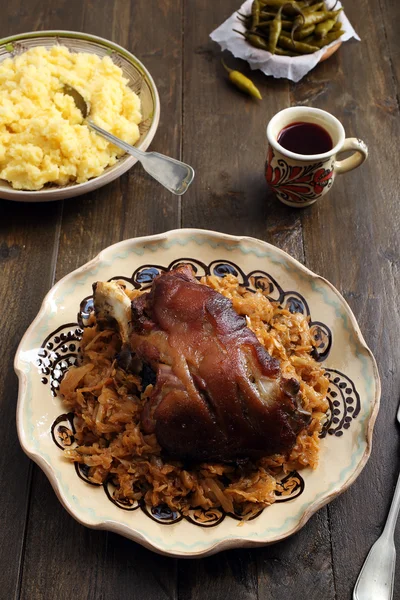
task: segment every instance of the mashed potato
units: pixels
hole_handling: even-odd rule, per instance
[[[0,178],[9,181],[14,189],[39,190],[47,183],[64,185],[72,181],[81,183],[101,174],[107,166],[113,165],[123,152],[92,131],[82,123],[82,116],[71,97],[63,93],[64,83],[75,87],[91,105],[91,117],[97,124],[130,144],[135,144],[140,137],[138,125],[141,120],[140,99],[128,86],[120,68],[115,65],[109,57],[100,58],[91,53],[72,53],[64,46],[53,46],[50,50],[43,47],[34,48],[12,59],[7,59],[0,64]]]

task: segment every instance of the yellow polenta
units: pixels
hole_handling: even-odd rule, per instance
[[[72,53],[64,46],[54,46],[49,49],[42,47],[34,48],[12,59],[7,59],[0,63],[0,179],[8,180],[15,189],[39,190],[47,183],[64,185],[71,181],[81,183],[101,174],[107,166],[113,165],[123,152],[89,129],[83,122],[82,116],[71,97],[63,93],[63,85],[68,84],[76,88],[91,105],[91,116],[97,124],[130,144],[134,144],[139,138],[139,124],[141,120],[140,99],[128,86],[120,68],[108,57],[101,58],[91,53]]]

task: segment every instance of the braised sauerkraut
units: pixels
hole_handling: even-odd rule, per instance
[[[68,459],[86,465],[89,479],[95,484],[111,480],[115,487],[114,497],[125,504],[132,504],[138,501],[154,507],[163,504],[186,515],[194,508],[207,519],[206,511],[214,509],[236,514],[247,520],[275,501],[282,477],[293,471],[306,467],[317,468],[321,428],[328,407],[327,396],[328,382],[323,369],[311,355],[315,344],[310,332],[308,318],[299,313],[292,313],[271,301],[259,291],[251,293],[239,285],[235,277],[229,275],[223,278],[212,276],[204,277],[202,281],[231,300],[237,313],[246,317],[248,327],[253,330],[260,342],[272,356],[279,359],[283,373],[298,380],[301,388],[304,408],[313,414],[311,424],[299,434],[295,445],[288,455],[276,455],[264,457],[256,461],[241,461],[231,464],[209,462],[189,465],[166,457],[153,434],[147,435],[141,430],[140,415],[152,388],[146,376],[140,377],[124,371],[118,364],[116,357],[121,348],[121,339],[114,330],[98,330],[93,314],[91,327],[86,327],[83,334],[80,365],[69,369],[61,383],[60,392],[67,409],[75,414],[75,447],[64,451]],[[133,298],[142,292],[126,290],[127,294]]]

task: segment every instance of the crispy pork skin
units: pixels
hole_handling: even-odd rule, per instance
[[[142,426],[147,433],[155,433],[159,443],[171,456],[186,460],[202,461],[211,460],[231,461],[289,451],[293,447],[298,433],[310,422],[311,415],[303,409],[297,380],[282,377],[279,361],[270,356],[246,324],[246,319],[236,313],[230,300],[196,280],[190,266],[184,265],[156,277],[149,293],[144,294],[132,302],[130,346],[133,353],[153,368],[157,376],[154,388],[142,415]]]

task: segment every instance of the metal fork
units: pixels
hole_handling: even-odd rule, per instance
[[[366,559],[358,577],[353,593],[353,600],[389,600],[393,597],[393,593],[396,557],[396,551],[394,543],[394,533],[398,515],[400,508],[400,476],[399,476],[387,520],[382,534],[374,544],[371,549]],[[397,420],[400,424],[400,405],[397,412]]]

